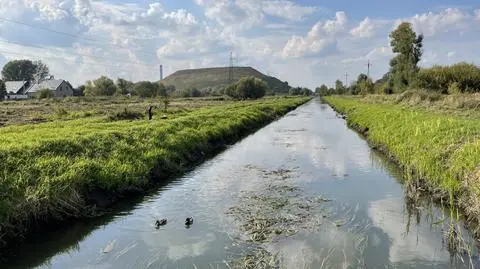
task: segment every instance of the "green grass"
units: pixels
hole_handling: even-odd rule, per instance
[[[373,103],[370,98],[328,96],[324,99],[337,110],[347,115],[348,123],[361,130],[368,130],[368,138],[371,143],[382,148],[396,160],[411,175],[414,170],[416,178],[422,179],[435,188],[439,188],[453,197],[460,198],[453,202],[458,202],[467,197],[478,199],[479,179],[475,174],[479,170],[480,158],[480,119],[471,119],[462,115],[447,114],[441,111],[437,112],[429,111],[422,107],[407,106],[391,103]],[[470,204],[462,205],[472,214],[480,213],[477,207],[480,201],[463,201]]]
[[[218,151],[220,145],[238,140],[247,133],[275,119],[307,101],[309,98],[273,98],[257,101],[235,102],[220,106],[215,106],[169,115],[168,119],[161,119],[157,116],[154,120],[110,121],[103,118],[83,119],[36,124],[11,126],[0,128],[0,209],[0,241],[6,242],[29,232],[39,222],[88,215],[90,211],[89,198],[91,194],[100,190],[116,197],[130,191],[142,191],[171,175],[180,173],[187,167],[202,160],[204,156]]]

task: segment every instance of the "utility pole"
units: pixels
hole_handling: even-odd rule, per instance
[[[345,87],[348,87],[348,73],[345,73]]]
[[[229,82],[233,82],[234,78],[234,64],[233,51],[231,51],[230,54],[229,64],[228,73],[228,80]]]
[[[367,75],[370,79],[370,69],[372,65],[370,62],[370,60],[368,60],[367,67],[368,72],[367,70]]]
[[[159,69],[160,73],[160,80],[163,80],[163,65],[160,65]]]

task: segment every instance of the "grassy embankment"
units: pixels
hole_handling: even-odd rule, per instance
[[[470,219],[478,222],[480,214],[480,126],[479,111],[473,107],[466,107],[461,103],[465,101],[479,99],[474,95],[451,97],[410,92],[403,95],[393,97],[377,96],[358,97],[334,96],[325,97],[326,101],[338,111],[347,115],[347,120],[349,124],[365,134],[370,142],[387,153],[405,169],[408,175],[413,175],[409,182],[418,188],[427,188],[434,193],[435,197],[444,199],[448,203],[452,203],[463,208]],[[457,105],[456,113],[451,113]],[[478,230],[474,231],[478,236]]]
[[[201,108],[193,111],[171,114],[167,120],[156,116],[153,120],[113,121],[105,117],[52,122],[40,124],[17,125],[0,128],[0,217],[0,242],[4,244],[18,238],[36,229],[39,223],[45,226],[48,222],[70,218],[92,216],[93,205],[111,202],[130,192],[140,192],[163,180],[167,177],[179,173],[230,143],[293,109],[308,100],[308,98],[273,98],[257,101],[233,102],[224,105]]]

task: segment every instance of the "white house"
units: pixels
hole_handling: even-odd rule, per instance
[[[25,92],[28,88],[29,83],[26,81],[6,81],[5,83],[7,95],[5,97],[6,100],[25,99],[29,98],[28,97],[25,93]]]
[[[53,78],[53,76],[48,79],[42,80],[41,82],[33,84],[30,88],[27,89],[25,93],[28,97],[32,98],[36,96],[37,92],[38,92],[43,89],[50,89],[53,93],[55,97],[62,97],[73,96],[73,92],[74,92],[72,85],[68,82],[64,80],[57,80]]]

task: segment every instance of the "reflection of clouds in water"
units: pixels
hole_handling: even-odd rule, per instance
[[[318,258],[313,248],[304,241],[294,240],[289,241],[271,247],[275,248],[274,253],[278,253],[281,263],[281,268],[310,268],[311,266]]]
[[[216,238],[214,234],[210,233],[206,234],[204,238],[199,238],[200,241],[194,243],[190,243],[181,245],[173,245],[168,247],[167,254],[168,258],[174,261],[180,260],[187,257],[195,257],[203,255],[209,248],[209,244],[215,241]]]
[[[342,175],[346,173],[347,162],[352,162],[359,168],[363,170],[367,170],[371,168],[370,154],[369,149],[362,144],[360,146],[358,138],[347,132],[339,132],[334,134],[330,134],[323,127],[311,126],[311,128],[322,128],[317,132],[299,132],[281,133],[282,135],[277,138],[277,143],[282,143],[288,145],[286,148],[296,154],[307,154],[315,167],[319,169],[329,169],[333,174]]]
[[[403,212],[403,200],[387,199],[375,201],[369,203],[368,214],[374,225],[381,229],[388,235],[391,240],[391,245],[389,250],[390,262],[395,263],[406,261],[423,260],[428,261],[447,262],[449,256],[447,251],[437,248],[440,238],[436,237],[427,225],[413,226],[416,230],[406,234],[406,218]]]

